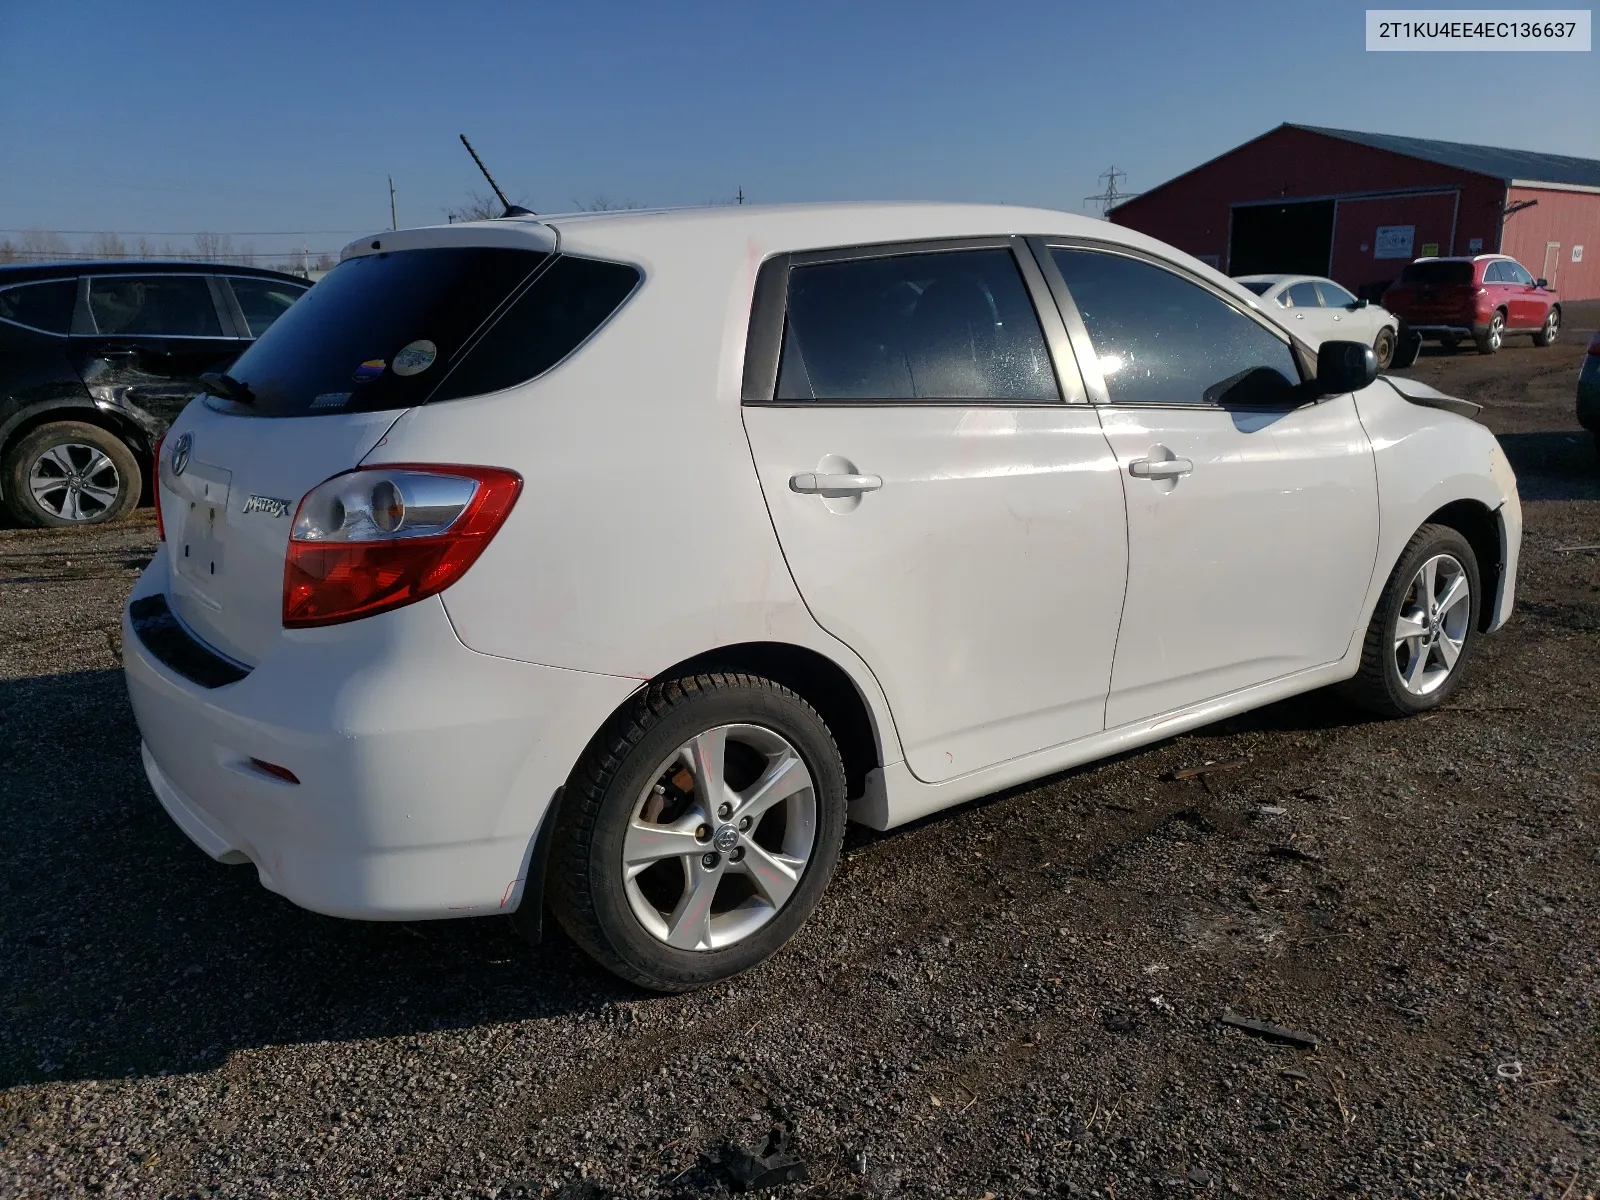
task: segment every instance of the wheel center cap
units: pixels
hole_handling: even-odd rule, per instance
[[[724,824],[717,829],[712,840],[714,847],[719,851],[725,853],[731,852],[737,845],[739,840],[738,832],[732,824]]]

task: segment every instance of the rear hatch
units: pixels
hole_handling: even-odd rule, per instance
[[[1463,261],[1416,262],[1405,268],[1399,280],[1385,293],[1382,306],[1413,325],[1436,323],[1469,324],[1473,319],[1476,290],[1472,263]]]
[[[249,667],[259,663],[281,632],[284,567],[291,526],[300,498],[325,479],[357,466],[407,408],[502,386],[487,353],[473,354],[505,312],[554,258],[554,230],[532,222],[508,222],[495,228],[469,226],[383,235],[352,253],[283,315],[230,370],[235,400],[206,395],[192,401],[167,433],[158,474],[171,570],[169,604],[193,633],[215,649]]]

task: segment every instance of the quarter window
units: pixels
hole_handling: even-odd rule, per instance
[[[89,305],[98,333],[131,336],[221,337],[222,330],[206,279],[200,276],[98,276],[90,278]]]
[[[1040,401],[1061,399],[1037,316],[1012,252],[998,248],[911,254],[795,267],[789,276],[786,325],[776,391],[777,400],[989,400]]]
[[[229,281],[236,299],[245,317],[251,338],[259,338],[307,289],[281,281],[262,278],[230,277]]]
[[[1289,343],[1204,288],[1152,263],[1120,254],[1057,248],[1051,252],[1084,322],[1113,404],[1273,406],[1290,401],[1302,376]]]
[[[71,314],[76,298],[77,280],[55,280],[11,287],[0,291],[0,319],[49,333],[64,334],[70,329]]]

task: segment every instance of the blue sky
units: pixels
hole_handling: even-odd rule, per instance
[[[656,204],[690,204],[731,197],[740,187],[751,201],[891,198],[989,200],[1078,210],[1113,162],[1135,190],[1153,185],[1285,120],[1600,157],[1600,56],[1589,54],[1367,54],[1361,4],[1005,3],[580,3],[214,3],[0,0],[0,228],[230,233],[262,250],[288,244],[254,231],[364,231],[389,225],[386,174],[394,174],[401,224],[433,223],[481,182],[456,137],[466,131],[509,193],[541,211],[563,210],[597,195]],[[344,233],[306,233],[312,251],[342,246]]]

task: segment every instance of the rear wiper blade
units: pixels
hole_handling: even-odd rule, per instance
[[[225,373],[207,372],[200,375],[199,380],[208,393],[230,401],[246,404],[252,404],[255,398],[249,386]]]

